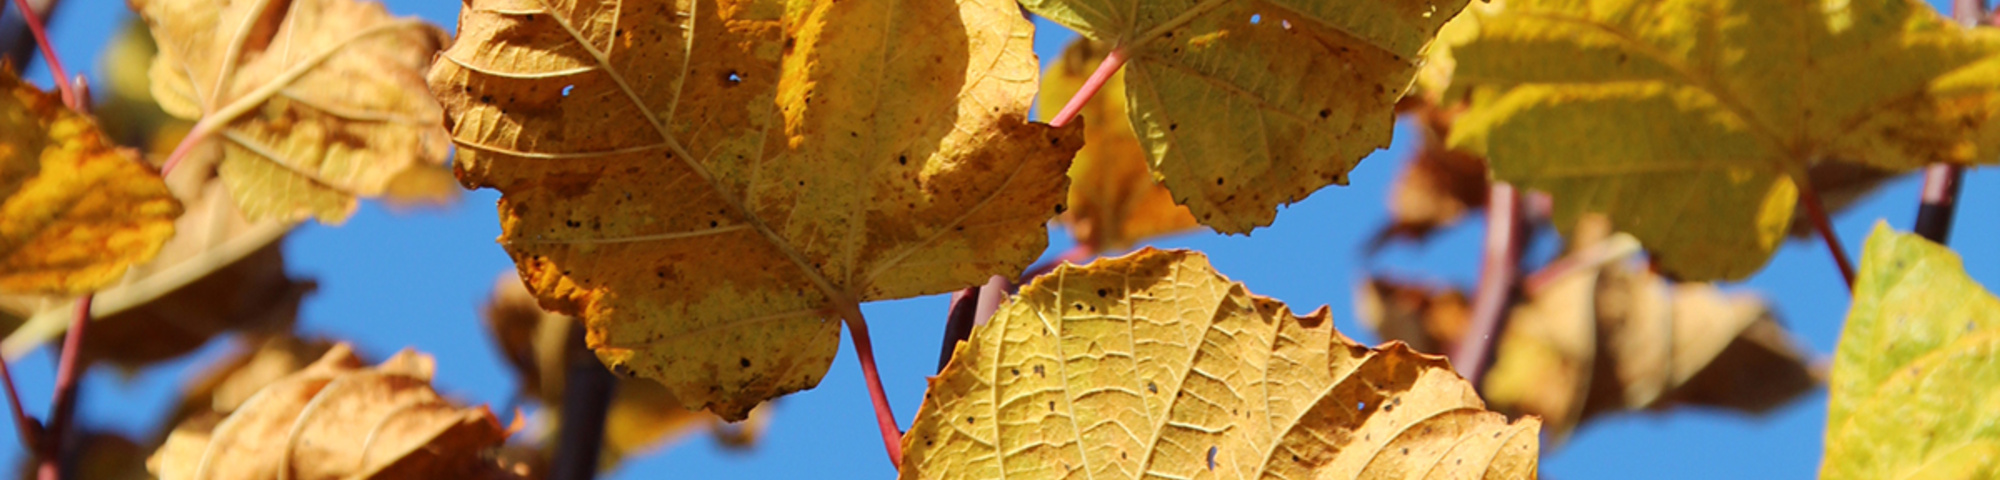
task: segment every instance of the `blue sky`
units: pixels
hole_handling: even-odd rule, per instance
[[[306,226],[289,238],[285,248],[293,275],[316,278],[321,289],[304,302],[302,333],[349,340],[377,358],[408,346],[436,356],[439,389],[466,403],[504,405],[516,386],[477,317],[495,276],[513,267],[496,242],[495,191],[468,192],[456,206],[395,214],[371,202],[342,227]],[[1282,211],[1274,225],[1247,237],[1192,234],[1158,240],[1155,246],[1204,250],[1221,272],[1301,311],[1329,304],[1339,329],[1366,342],[1375,337],[1353,321],[1352,286],[1371,271],[1469,284],[1476,274],[1479,222],[1475,219],[1422,247],[1395,247],[1371,260],[1360,255],[1367,238],[1384,220],[1385,189],[1418,135],[1402,125],[1393,146],[1368,158],[1352,173],[1352,186],[1327,188]],[[1598,419],[1544,458],[1542,472],[1550,478],[1804,478],[1816,475],[1827,401],[1822,390],[1760,418],[1704,410],[1624,414]],[[779,400],[767,437],[750,452],[726,451],[702,434],[656,453],[630,461],[606,478],[694,477],[705,478],[884,478],[894,474],[885,460],[857,365],[845,342],[840,356],[818,388]],[[1848,303],[1838,273],[1821,244],[1794,241],[1781,250],[1761,274],[1731,288],[1759,292],[1774,302],[1781,317],[1820,358],[1832,353]],[[865,305],[888,393],[902,425],[909,425],[934,366],[947,302],[943,295]],[[128,375],[111,369],[94,369],[87,379],[80,421],[85,425],[149,439],[178,396],[178,386],[225,352],[221,341],[199,353]],[[1992,209],[2000,203],[2000,176],[1988,169],[1969,173],[1954,240],[1973,278],[1989,284],[2000,272],[2000,234]],[[98,76],[95,57],[119,22],[130,15],[118,0],[66,0],[52,33],[70,69]],[[1919,179],[1907,175],[1836,217],[1836,228],[1853,256],[1877,218],[1905,230],[1913,223]],[[45,348],[13,363],[30,411],[42,416],[53,382],[52,350]],[[455,28],[458,1],[388,1],[391,10]],[[1052,59],[1074,34],[1041,22],[1035,47],[1044,59]],[[19,462],[24,453],[14,441],[0,440],[0,462]],[[22,75],[46,86],[47,75],[38,62]],[[1067,233],[1055,231],[1050,253],[1068,248]]]

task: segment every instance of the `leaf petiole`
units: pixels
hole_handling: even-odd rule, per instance
[[[1112,49],[1092,74],[1049,123],[1050,126],[1061,128],[1070,123],[1081,110],[1102,88],[1115,73],[1120,70],[1128,58],[1128,53],[1122,45]]]
[[[850,333],[855,349],[872,402],[885,449],[893,468],[900,469],[902,456],[901,446],[902,440],[902,433],[898,426],[881,381],[872,350],[872,345],[864,318],[857,302],[851,301],[836,301],[836,307]]]
[[[68,76],[47,35],[41,17],[26,0],[14,0],[15,5],[23,18],[23,22],[29,29],[50,71],[53,80],[66,106],[79,112],[83,111],[82,99],[75,91]]]

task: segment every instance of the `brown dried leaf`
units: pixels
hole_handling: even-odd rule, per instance
[[[1559,442],[1578,425],[1602,413],[1692,405],[1719,407],[1753,414],[1762,413],[1798,397],[1823,381],[1804,353],[1759,298],[1722,292],[1707,283],[1673,283],[1618,257],[1587,264],[1558,277],[1514,307],[1481,390],[1497,411],[1543,416],[1553,442]],[[1387,339],[1449,347],[1459,340],[1468,321],[1462,292],[1452,289],[1399,284],[1375,279],[1357,294],[1361,320]],[[1591,237],[1594,226],[1581,226],[1577,238]],[[1605,242],[1632,242],[1629,236],[1615,235]],[[1580,249],[1572,255],[1592,255]]]
[[[249,218],[292,221],[311,217],[332,225],[344,221],[357,206],[357,197],[387,196],[425,202],[452,198],[445,163],[449,143],[437,101],[429,94],[422,74],[445,38],[436,28],[417,20],[393,18],[377,3],[348,0],[295,0],[281,3],[196,0],[133,0],[131,7],[144,17],[160,49],[149,73],[154,97],[167,112],[185,119],[218,122],[214,141],[224,145],[220,169],[231,194]]]
[[[180,424],[148,462],[149,470],[164,479],[374,478],[397,479],[436,478],[505,478],[509,475],[489,456],[505,439],[506,433],[492,413],[484,408],[458,408],[436,393],[429,385],[433,368],[431,358],[408,350],[373,368],[366,368],[344,343],[307,368],[267,385],[213,425],[198,417]]]

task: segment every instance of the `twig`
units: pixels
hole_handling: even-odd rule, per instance
[[[19,393],[9,367],[4,356],[0,356],[0,382],[4,382],[5,390],[11,410],[12,415],[25,450],[38,453],[40,446],[41,429],[38,422],[26,414],[21,402]]]
[[[1805,208],[1809,218],[1827,246],[1841,273],[1850,295],[1855,283],[1856,274],[1854,268],[1834,230],[1829,216],[1814,187],[1808,182],[1800,182],[1799,188],[1800,202]]]
[[[848,328],[873,404],[885,450],[893,467],[900,469],[902,454],[901,448],[902,432],[898,426],[881,381],[872,350],[872,346],[866,325],[858,304],[854,302],[845,302],[837,306]]]
[[[53,78],[53,83],[58,89],[66,105],[75,110],[82,110],[81,99],[71,86],[70,79],[46,34],[42,18],[26,0],[14,0],[15,5],[21,14],[23,22],[29,30],[42,54],[44,61],[47,65]]]
[[[1093,97],[1100,91],[1103,86],[1122,66],[1129,57],[1122,45],[1112,49],[1106,56],[1099,66],[1049,123],[1052,127],[1062,127],[1068,124]]]
[[[69,429],[77,399],[78,380],[82,371],[81,344],[91,316],[92,295],[87,294],[79,299],[71,327],[66,334],[58,366],[55,390],[51,401],[52,409],[49,422],[43,436],[39,472],[40,480],[56,480],[63,477],[60,451],[64,437]]]
[[[582,329],[572,327],[567,363],[556,448],[548,477],[553,480],[588,480],[594,478],[601,454],[609,411],[619,379],[612,373],[585,347]]]
[[[955,293],[952,298],[938,365],[940,372],[947,366],[959,342],[968,339],[973,328],[986,323],[992,316],[1013,286],[1004,276],[994,275],[982,286],[970,287]]]
[[[1934,164],[1926,167],[1920,204],[1914,229],[1916,233],[1936,243],[1945,244],[1949,238],[1962,183],[1964,167],[1953,164]]]
[[[1494,182],[1489,190],[1486,232],[1478,284],[1474,295],[1470,330],[1451,353],[1450,358],[1460,375],[1474,385],[1478,385],[1486,369],[1494,344],[1499,341],[1507,320],[1506,309],[1519,290],[1516,284],[1522,239],[1525,233],[1520,197],[1512,186],[1504,182]]]
[[[937,367],[938,372],[942,372],[953,356],[957,343],[968,339],[974,324],[977,305],[982,290],[982,286],[973,286],[954,292],[951,297]]]

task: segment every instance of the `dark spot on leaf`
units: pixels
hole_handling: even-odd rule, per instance
[[[1104,289],[1098,289],[1096,293],[1101,298],[1105,298],[1108,294],[1108,290]]]
[[[968,416],[966,420],[968,424],[974,424],[975,422],[975,418],[971,416]]]
[[[1405,447],[1401,449],[1401,454],[1407,456],[1409,453],[1409,448]]]
[[[1147,382],[1147,388],[1150,393],[1158,394],[1158,389],[1155,383],[1151,382]]]
[[[1054,207],[1054,212],[1057,214],[1063,214],[1066,210],[1066,206],[1062,204],[1056,204]]]
[[[1329,118],[1331,113],[1330,109],[1322,109],[1318,114],[1319,118],[1325,119]]]
[[[897,159],[900,165],[908,165],[907,155],[899,155],[898,159]]]
[[[1039,377],[1045,377],[1045,372],[1044,367],[1040,365],[1033,366],[1033,369],[1035,374]]]
[[[751,365],[751,361],[746,357],[742,357],[744,358],[739,358],[739,363],[741,367],[745,368],[749,368]]]

